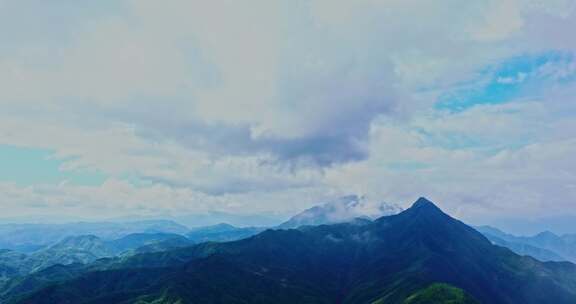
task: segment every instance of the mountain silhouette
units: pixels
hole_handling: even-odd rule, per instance
[[[522,303],[576,303],[576,265],[566,262],[540,262],[532,258],[520,256],[505,248],[494,245],[479,232],[445,213],[429,200],[421,198],[404,212],[360,225],[352,223],[303,227],[299,229],[268,230],[249,238],[229,243],[205,243],[174,251],[137,255],[124,260],[111,260],[90,266],[62,281],[38,288],[30,294],[12,296],[9,303],[312,303],[423,303],[422,299],[440,297],[444,295],[461,297],[467,303],[513,304]]]

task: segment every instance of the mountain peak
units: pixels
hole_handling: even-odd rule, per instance
[[[409,214],[418,215],[424,215],[427,217],[433,217],[438,218],[439,215],[443,217],[448,216],[437,206],[431,201],[421,196],[418,200],[416,200],[410,208],[405,211]]]
[[[384,216],[397,214],[401,212],[402,208],[394,204],[390,204],[383,202],[369,200],[368,197],[356,195],[347,195],[308,209],[294,216],[284,223],[278,226],[282,228],[295,228],[307,225],[316,225],[340,223],[352,221],[357,218],[363,218],[371,220]]]
[[[230,224],[222,222],[223,223],[214,224],[216,225],[208,226],[208,227],[220,229],[234,229],[238,228]]]
[[[416,209],[425,208],[430,208],[439,209],[434,203],[424,197],[420,197],[412,206],[411,208],[418,208]]]
[[[561,238],[552,232],[547,230],[548,231],[545,231],[541,232],[534,236],[534,238],[542,240],[553,241],[559,240]]]

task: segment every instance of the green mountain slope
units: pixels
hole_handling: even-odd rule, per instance
[[[472,228],[448,216],[426,199],[419,199],[411,208],[397,215],[384,217],[370,223],[326,225],[295,230],[268,230],[248,239],[226,243],[206,243],[191,247],[167,252],[137,255],[126,259],[114,259],[92,266],[71,280],[59,283],[30,294],[12,298],[11,303],[126,303],[162,301],[188,303],[374,303],[401,303],[436,282],[444,282],[462,290],[482,303],[499,304],[576,303],[576,266],[570,263],[540,262],[529,257],[521,257],[507,249],[493,245],[481,234]],[[422,297],[434,292],[422,292]]]
[[[428,287],[415,293],[407,298],[402,304],[478,304],[478,302],[461,289],[446,284],[436,283]]]

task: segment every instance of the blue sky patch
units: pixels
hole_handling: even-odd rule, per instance
[[[61,168],[65,160],[58,159],[54,158],[54,152],[47,149],[29,148],[4,145],[0,145],[0,181],[11,182],[25,186],[39,184],[57,184],[66,181],[72,184],[81,185],[100,185],[107,179],[103,173],[94,171],[63,171]]]
[[[436,109],[454,112],[459,112],[480,104],[500,104],[512,101],[539,97],[547,87],[558,85],[566,85],[576,80],[576,62],[574,54],[559,52],[548,52],[537,55],[524,55],[508,59],[495,66],[487,68],[480,72],[480,78],[472,82],[481,85],[464,85],[453,91],[443,94],[436,105]]]

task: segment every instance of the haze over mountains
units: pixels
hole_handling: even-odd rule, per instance
[[[15,275],[8,268],[0,269],[7,277],[1,288],[1,300],[7,303],[276,303],[492,303],[500,304],[533,303],[574,303],[576,299],[576,265],[568,262],[541,262],[531,257],[519,255],[503,247],[497,246],[479,232],[442,212],[434,203],[421,197],[410,209],[374,219],[362,217],[334,224],[322,222],[330,216],[321,216],[319,210],[334,211],[325,204],[301,213],[308,214],[314,209],[318,225],[307,223],[295,229],[278,227],[266,230],[259,228],[239,228],[224,224],[188,231],[185,238],[179,235],[166,233],[143,233],[131,234],[115,240],[103,240],[95,236],[70,237],[43,250],[73,254],[84,248],[87,254],[73,255],[78,259],[66,266],[62,263]],[[26,256],[5,250],[0,261],[23,262]],[[357,206],[359,198],[337,199],[333,206]],[[535,239],[550,240],[546,234]],[[478,228],[487,235],[491,229]],[[240,239],[229,243],[226,239]],[[175,245],[162,247],[162,243]],[[392,210],[386,207],[381,212]]]

